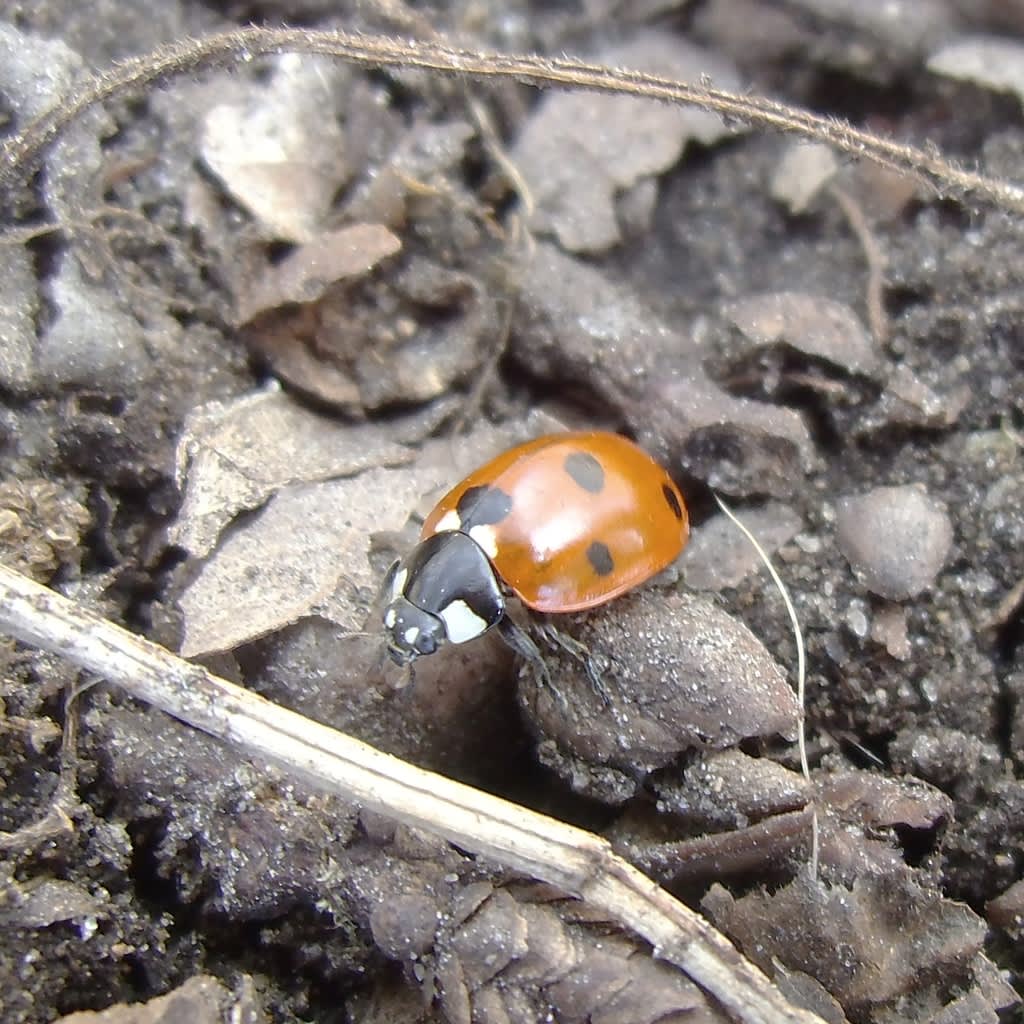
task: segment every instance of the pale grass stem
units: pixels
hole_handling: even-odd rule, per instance
[[[810,871],[812,877],[817,877],[819,854],[819,822],[813,792],[806,746],[806,663],[804,642],[796,610],[788,591],[768,554],[753,534],[731,510],[718,494],[714,494],[715,499],[722,511],[743,534],[753,547],[769,572],[782,598],[790,620],[796,645],[797,657],[796,689],[799,708],[798,735],[798,749],[802,773],[808,786],[811,803],[811,842]]]

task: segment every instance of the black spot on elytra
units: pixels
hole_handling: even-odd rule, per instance
[[[669,507],[677,520],[681,520],[683,516],[683,511],[678,498],[672,488],[665,483],[662,487],[663,495]]]
[[[512,498],[499,488],[487,485],[478,485],[467,490],[458,501],[456,509],[460,522],[460,528],[465,532],[476,526],[492,525],[500,522],[507,517],[512,507]]]
[[[608,546],[598,541],[594,541],[589,546],[586,552],[586,556],[591,566],[597,575],[603,577],[611,574],[614,568],[614,561]]]
[[[564,467],[569,476],[583,489],[593,494],[598,494],[603,490],[605,482],[605,473],[599,461],[591,454],[580,451],[575,451],[567,455],[564,462]]]

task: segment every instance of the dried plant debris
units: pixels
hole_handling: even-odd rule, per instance
[[[774,960],[816,978],[842,1006],[850,1020],[888,1024],[931,1021],[941,1009],[973,989],[991,1014],[1016,1002],[1016,996],[981,952],[986,926],[967,906],[946,900],[904,878],[862,876],[850,885],[811,880],[805,873],[774,893],[755,892],[737,899],[716,884],[703,903],[717,925],[733,938],[743,951],[771,975]]]
[[[344,134],[340,125],[341,100],[352,73],[338,60],[286,53],[274,60],[272,73],[261,87],[252,83],[245,103],[216,105],[207,113],[201,143],[202,159],[233,197],[254,216],[269,237],[296,242],[309,241],[321,231],[336,194],[350,177]]]
[[[453,385],[468,378],[495,344],[498,301],[475,275],[444,266],[428,258],[412,257],[411,262],[389,274],[386,281],[370,281],[358,297],[334,280],[317,301],[262,314],[246,331],[246,340],[284,380],[316,400],[354,416],[393,405],[426,402],[450,391]],[[367,263],[381,259],[394,250],[393,236],[382,227],[374,227],[367,238],[374,251],[362,254]]]
[[[174,1024],[185,1021],[191,1024],[218,1024],[227,1019],[243,1021],[247,1024],[262,1024],[266,1019],[251,981],[243,985],[240,990],[232,993],[217,979],[208,975],[196,975],[170,992],[141,1003],[117,1004],[102,1011],[82,1011],[60,1017],[56,1024]]]
[[[759,555],[749,542],[724,515],[716,515],[692,530],[690,540],[679,561],[679,566],[687,586],[694,590],[717,591],[736,586],[749,575],[764,568]],[[742,521],[769,555],[790,542],[801,531],[802,523],[799,514],[795,509],[780,502],[770,502],[758,508],[745,509],[740,513]]]
[[[652,104],[625,97],[602,96],[581,91],[548,93],[524,125],[510,155],[526,182],[533,211],[529,225],[538,232],[553,233],[563,248],[577,253],[607,250],[622,238],[615,200],[676,163],[690,139],[708,145],[733,132],[718,116],[694,108]],[[599,63],[638,69],[675,79],[694,82],[706,77],[717,89],[738,89],[737,71],[722,58],[668,34],[643,30],[627,42],[601,51],[594,59]]]
[[[637,779],[670,763],[681,752],[695,748],[734,746],[745,738],[778,734],[794,735],[798,711],[793,691],[775,660],[743,624],[704,599],[694,596],[682,597],[650,587],[616,600],[614,609],[558,618],[559,637],[541,636],[551,683],[544,682],[527,662],[520,699],[545,745],[540,755],[582,791],[617,802],[634,794]]]
[[[360,630],[382,574],[370,561],[371,536],[399,533],[425,494],[439,494],[453,479],[453,441],[436,440],[413,462],[415,452],[406,445],[421,439],[435,425],[431,415],[413,414],[384,424],[344,425],[298,407],[285,395],[270,393],[197,414],[182,447],[181,472],[187,498],[170,539],[202,559],[186,566],[186,583],[178,601],[184,616],[183,654],[190,657],[228,650],[319,611],[345,630]],[[474,436],[459,441],[461,459],[505,447],[497,438],[540,433],[531,421],[504,434],[482,425]]]
[[[662,884],[691,887],[734,879],[744,885],[772,878],[781,884],[805,869],[810,855],[813,813],[818,821],[820,865],[829,881],[849,886],[862,877],[912,879],[899,844],[907,842],[914,859],[929,864],[922,851],[935,848],[952,818],[953,802],[949,797],[918,779],[895,779],[852,770],[817,778],[812,791],[801,774],[763,757],[757,759],[738,750],[704,753],[676,764],[648,780],[648,786],[656,793],[658,811],[670,814],[669,825],[654,819],[631,819],[628,814],[613,832],[615,843]],[[923,868],[917,870],[921,880],[935,878],[934,866],[930,874]]]
[[[776,958],[773,963],[774,972],[773,981],[780,990],[794,1006],[806,1008],[820,1017],[828,1024],[850,1024],[841,1006],[816,979],[800,971],[791,971]]]
[[[673,469],[681,469],[728,493],[785,495],[815,460],[809,434],[800,416],[791,410],[730,396],[712,381],[702,366],[704,354],[698,340],[668,326],[609,276],[547,244],[539,243],[523,271],[521,294],[509,350],[518,363],[539,379],[582,387],[627,422],[644,446]]]
[[[291,303],[306,304],[318,301],[333,285],[351,278],[363,276],[381,261],[399,251],[402,241],[380,224],[349,224],[334,231],[322,232],[306,243],[298,245],[283,259],[252,280],[247,291],[238,295],[238,323],[244,325],[259,315]]]
[[[729,304],[724,311],[725,315],[752,345],[761,347],[784,342],[807,355],[822,359],[851,373],[873,375],[879,371],[880,359],[873,340],[854,312],[848,306],[823,296],[794,292],[749,296]]]
[[[1019,41],[1003,37],[971,36],[957,39],[944,45],[928,58],[927,68],[934,73],[960,80],[966,80],[987,89],[1014,94],[1024,102],[1024,46]]]
[[[438,995],[446,1020],[533,1024],[537,1020],[642,1024],[679,1019],[710,1024],[727,1020],[685,976],[650,957],[649,952],[629,938],[609,932],[607,923],[573,919],[581,908],[543,887],[530,884],[498,885],[484,876],[466,877],[459,887],[452,887],[461,865],[448,854],[437,864],[426,859],[422,850],[416,863],[385,856],[376,877],[370,878],[366,869],[357,869],[353,885],[374,895],[369,918],[375,942],[384,953],[404,965],[408,975]],[[392,833],[395,853],[408,843],[408,830],[398,829]],[[439,877],[438,868],[448,867],[448,878]]]
[[[726,1024],[727,1016],[708,1002],[701,991],[681,973],[655,960],[629,937],[599,933],[564,919],[567,906],[529,900],[529,887],[522,891],[477,886],[476,899],[442,931],[435,946],[437,982],[443,994],[443,1004],[449,1021],[478,1021],[528,1024],[548,1018],[575,1024],[645,1024],[678,1019],[703,1024]]]
[[[249,395],[228,403],[214,403],[194,410],[179,441],[177,479],[185,499],[168,539],[198,558],[209,554],[222,530],[239,512],[258,509],[276,492],[294,483],[324,481],[353,475],[376,466],[394,466],[411,460],[414,452],[396,440],[397,430],[337,422],[306,409],[278,390]]]
[[[326,78],[302,101],[296,124],[287,100],[311,71],[288,70],[281,98],[265,111],[233,82],[230,110],[255,118],[254,130],[267,133],[272,151],[282,130],[305,159],[302,138],[312,133],[319,141],[321,120],[344,124],[344,139],[311,148],[311,160],[328,162],[343,141],[352,158],[351,177],[344,199],[338,198],[338,168],[307,167],[308,173],[325,175],[320,192],[307,197],[313,208],[295,207],[288,189],[302,186],[302,175],[292,179],[290,158],[269,170],[253,159],[242,138],[237,155],[246,175],[257,174],[256,194],[280,205],[280,210],[263,211],[265,239],[284,238],[297,246],[286,254],[254,245],[224,216],[199,180],[190,186],[190,216],[218,255],[219,271],[233,293],[236,322],[243,326],[246,342],[281,380],[321,403],[353,416],[386,406],[430,401],[466,379],[485,357],[497,323],[495,300],[479,275],[495,236],[488,213],[462,181],[459,166],[474,130],[460,120],[431,121],[419,113],[411,127],[387,103],[385,94],[358,75]],[[369,273],[411,240],[413,244],[376,276]],[[284,192],[274,198],[279,178]],[[283,215],[289,223],[274,228]]]
[[[658,811],[673,815],[673,821],[696,832],[743,828],[769,817],[801,809],[808,803],[808,786],[803,776],[765,757],[754,757],[734,748],[721,751],[705,751],[688,761],[680,769],[663,774],[651,781],[657,794]]]
[[[84,504],[85,497],[84,488],[63,489],[46,479],[10,479],[0,483],[0,561],[41,582],[48,582],[58,569],[65,568],[77,574],[81,557],[81,538],[92,519]]]
[[[367,559],[368,537],[377,530],[400,530],[421,493],[438,482],[439,470],[427,477],[398,476],[387,466],[407,460],[407,454],[383,438],[366,436],[370,451],[347,447],[349,464],[325,477],[295,478],[283,484],[247,481],[257,492],[269,493],[256,514],[220,531],[216,548],[197,570],[180,598],[185,630],[181,651],[188,656],[228,649],[272,631],[328,603],[340,586],[349,596],[331,607],[345,610],[340,626],[350,629],[361,628],[359,588],[373,587],[376,576]],[[213,498],[220,492],[228,504],[215,509],[213,519],[198,523],[205,545],[211,538],[210,526],[233,509],[235,498],[229,489],[236,470],[233,466],[223,489],[216,468],[204,459],[204,468],[213,470]],[[208,495],[197,494],[191,510],[201,514]],[[335,455],[321,447],[321,454]]]
[[[897,601],[915,597],[931,586],[947,561],[953,541],[952,527],[947,510],[920,486],[877,487],[866,494],[842,498],[836,506],[836,540],[861,582],[871,591],[882,597]]]
[[[656,961],[645,946],[616,933],[608,920],[587,921],[587,907],[535,883],[501,881],[483,863],[435,837],[307,792],[301,784],[281,778],[274,770],[238,762],[225,772],[222,746],[158,714],[114,706],[96,716],[90,740],[117,782],[125,813],[160,815],[164,824],[150,854],[185,904],[258,923],[263,949],[304,939],[319,973],[340,986],[361,976],[378,951],[400,964],[409,980],[440,1001],[446,1021],[497,1020],[531,1022],[548,1018],[649,1024],[683,1015],[686,1020],[723,1024],[725,1020],[682,973]],[[302,930],[314,909],[330,922],[330,941],[323,940],[321,920],[306,937]]]
[[[97,920],[104,915],[103,902],[75,883],[56,879],[40,878],[27,883],[11,882],[0,893],[0,924],[5,928],[22,928],[35,929],[46,928],[57,922],[75,922],[84,930],[96,927]]]
[[[818,782],[821,799],[831,812],[841,817],[845,823],[856,823],[868,834],[877,834],[880,829],[901,826],[921,831],[933,830],[952,820],[954,805],[950,797],[933,786],[912,777],[896,778],[863,771],[845,771],[826,776]]]
[[[993,953],[1020,978],[1024,684],[1017,670],[1023,569],[1016,335],[1020,226],[1008,216],[944,201],[866,166],[838,168],[833,151],[777,138],[738,138],[716,117],[605,96],[531,93],[511,82],[478,91],[470,120],[462,86],[421,72],[351,72],[337,62],[280,56],[234,71],[207,70],[76,120],[13,205],[35,236],[29,248],[0,247],[0,391],[15,398],[0,413],[7,467],[0,491],[0,558],[39,578],[106,601],[170,637],[272,699],[458,778],[611,825],[607,834],[638,863],[695,898],[718,880],[707,905],[794,1001],[839,1024],[983,1024],[1014,998],[981,954],[982,923],[937,888],[987,908]],[[579,904],[499,874],[433,838],[380,822],[93,687],[84,701],[77,759],[91,801],[65,805],[66,823],[0,877],[0,980],[18,1021],[41,1024],[68,1007],[115,1005],[94,1019],[259,1018],[238,995],[126,1005],[177,985],[203,962],[259,972],[277,1019],[318,1019],[317,991],[361,1021],[716,1020],[694,988]],[[810,646],[813,787],[794,768],[795,700],[772,656],[791,643],[776,601],[761,602],[756,558],[692,486],[698,530],[675,571],[720,603],[675,594],[673,573],[640,592],[537,633],[550,678],[539,681],[495,635],[422,660],[413,683],[386,664],[369,606],[384,569],[444,487],[530,428],[521,413],[541,392],[589,410],[592,421],[630,432],[680,478],[742,496],[746,522],[788,567]],[[742,73],[822,111],[839,95],[856,124],[891,126],[895,138],[931,138],[1011,179],[1021,163],[1016,125],[996,118],[1023,96],[1018,44],[956,35],[1013,15],[960,0],[586,3],[476,4],[458,45],[573,52],[593,41],[594,59],[731,87]],[[229,21],[241,5],[169,6],[145,26],[144,0],[102,0],[81,40],[61,30],[62,0],[40,0],[18,13],[18,26],[45,24],[50,40],[0,25],[0,121],[16,129],[78,87],[90,64]],[[59,689],[74,673],[9,646],[0,649],[4,829],[31,823],[57,781]],[[888,262],[883,302],[865,307],[892,318],[885,346],[860,323],[866,255],[839,216],[833,184],[852,197]],[[509,426],[430,442],[482,366],[493,367],[482,409]],[[249,394],[253,363],[352,423],[314,414],[280,392]],[[190,408],[178,475],[183,503],[164,558],[158,552],[173,505],[170,444]],[[258,16],[316,25],[332,5],[250,3]],[[821,826],[821,883],[805,877],[812,795]],[[761,373],[752,386],[719,369],[724,354]],[[855,772],[857,744],[887,767]],[[532,255],[515,233],[532,204]],[[351,1002],[353,987],[380,997],[376,1006]],[[87,481],[71,488],[56,474],[72,469]]]
[[[465,158],[467,146],[476,130],[464,120],[436,121],[417,120],[401,138],[387,157],[358,183],[343,206],[346,218],[379,222],[396,229],[405,225],[414,211],[417,196],[447,193],[456,196],[460,187],[457,179],[447,175]]]

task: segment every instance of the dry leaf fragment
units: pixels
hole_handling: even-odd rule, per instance
[[[276,491],[291,484],[349,476],[375,466],[394,466],[411,460],[414,453],[394,439],[394,432],[367,424],[346,424],[307,410],[281,391],[271,391],[245,396],[227,404],[215,403],[199,408],[190,416],[178,448],[177,482],[186,491],[183,505],[169,535],[170,541],[195,556],[205,556],[213,547],[221,530],[241,511],[256,509]]]
[[[84,503],[86,496],[84,488],[70,488],[63,490],[51,481],[40,478],[14,478],[0,482],[0,562],[42,581],[47,579],[61,566],[77,571],[81,555],[80,540],[92,518]]]
[[[752,757],[735,747],[721,751],[702,752],[677,773],[681,776],[675,781],[669,776],[655,782],[659,810],[672,814],[692,830],[705,829],[743,828],[752,823],[802,808],[808,803],[808,787],[802,776],[765,757]]]
[[[241,289],[238,298],[237,320],[240,325],[248,323],[260,314],[291,303],[312,303],[320,299],[331,286],[341,281],[365,275],[379,263],[400,250],[402,241],[383,225],[358,223],[322,233],[296,248],[277,264],[267,269]]]
[[[709,144],[732,131],[719,116],[693,107],[670,107],[626,97],[601,96],[581,91],[547,93],[525,125],[510,155],[528,184],[535,209],[531,227],[554,233],[564,248],[580,252],[603,251],[618,242],[621,236],[613,201],[617,192],[672,167],[691,138]],[[628,42],[602,51],[595,59],[602,64],[635,68],[681,80],[697,81],[706,75],[717,88],[734,89],[739,85],[738,74],[729,61],[663,32],[640,31]]]
[[[956,380],[949,366],[938,374],[941,390],[937,390],[928,384],[906,364],[900,364],[892,368],[876,406],[869,411],[860,430],[864,432],[871,430],[884,430],[894,424],[929,428],[950,426],[957,421],[972,397],[972,388],[965,382]]]
[[[872,374],[878,371],[879,357],[872,339],[854,312],[847,305],[822,296],[795,292],[783,292],[751,296],[730,304],[723,310],[726,316],[752,344],[761,347],[784,341],[805,354],[823,359],[852,373]]]
[[[377,517],[370,509],[359,509],[352,480],[336,480],[318,484],[298,484],[278,491],[254,519],[241,528],[226,532],[218,548],[180,598],[185,628],[180,653],[189,658],[226,650],[264,635],[312,611],[332,594],[366,547],[366,530]],[[387,470],[375,469],[361,475],[358,492],[375,491],[378,504],[385,496]],[[342,623],[343,627],[358,628],[359,622]]]
[[[96,918],[104,913],[101,902],[78,884],[60,879],[42,879],[37,882],[13,883],[6,892],[0,891],[0,924],[8,928],[46,928],[56,923]]]
[[[861,771],[846,771],[825,778],[819,785],[820,800],[847,823],[855,822],[868,833],[878,829],[900,825],[919,830],[935,829],[952,819],[954,811],[953,801],[941,791],[921,780],[912,777],[894,778]]]
[[[193,456],[183,513],[185,520],[173,535],[177,543],[208,555],[178,600],[184,616],[183,655],[190,657],[226,650],[268,634],[316,611],[346,630],[361,629],[365,608],[358,593],[374,594],[381,580],[368,559],[372,535],[400,532],[423,497],[451,485],[456,454],[451,440],[434,440],[417,453],[393,440],[424,420],[414,415],[384,427],[374,424],[344,425],[301,409],[283,395],[237,403],[223,423],[215,418],[199,457]],[[482,425],[472,436],[458,439],[458,456],[505,447],[494,429]],[[263,505],[254,515],[232,522],[238,511]]]
[[[859,877],[850,886],[833,885],[801,875],[776,892],[754,892],[735,900],[721,885],[715,885],[703,902],[713,919],[757,962],[770,971],[772,958],[816,978],[843,1006],[845,1012],[859,1020],[908,1020],[904,1017],[885,1017],[878,1009],[899,999],[920,996],[934,987],[933,999],[986,981],[986,961],[981,952],[986,924],[966,906],[920,887],[908,877]],[[1014,1000],[1011,989],[995,995],[1002,1005]]]
[[[214,107],[206,117],[201,145],[202,158],[230,194],[258,220],[273,237],[299,242],[308,240],[320,231],[337,191],[348,178],[344,135],[339,124],[341,87],[351,73],[339,62],[307,55],[284,54],[275,60],[273,76],[265,86],[253,84],[251,100],[243,104],[224,104]]]

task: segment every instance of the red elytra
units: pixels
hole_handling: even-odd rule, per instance
[[[544,612],[569,612],[597,606],[639,585],[675,560],[689,538],[689,522],[684,499],[665,469],[634,443],[617,434],[595,431],[545,436],[513,448],[473,472],[444,497],[426,519],[421,539],[453,529],[467,534],[481,546],[503,583],[531,608]]]

